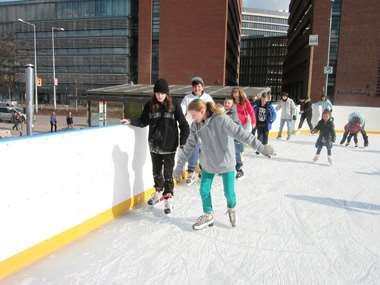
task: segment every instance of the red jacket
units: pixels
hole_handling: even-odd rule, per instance
[[[246,125],[248,121],[248,116],[252,117],[251,118],[251,123],[253,127],[256,125],[256,119],[254,111],[251,105],[248,100],[247,100],[244,105],[236,104],[236,108],[237,110],[238,116],[242,125]]]

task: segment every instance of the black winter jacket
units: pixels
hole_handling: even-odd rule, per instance
[[[316,147],[323,146],[332,147],[333,142],[335,142],[336,138],[335,127],[332,119],[331,118],[326,122],[322,119],[318,122],[317,126],[314,128],[313,132],[315,132],[320,131],[318,139],[316,143]]]
[[[305,117],[312,116],[312,106],[310,101],[304,101],[306,102],[301,102],[300,105],[300,110]]]
[[[152,100],[149,100],[144,106],[143,112],[138,119],[131,120],[132,125],[140,127],[145,127],[149,124],[149,134],[148,139],[151,152],[158,153],[172,153],[176,151],[178,144],[183,145],[185,144],[189,133],[189,126],[179,104],[173,101],[175,109],[171,112],[167,112],[165,105],[161,104],[159,109],[156,111],[152,111]],[[180,129],[180,137],[178,130],[177,121]]]

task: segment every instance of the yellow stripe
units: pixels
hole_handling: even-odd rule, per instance
[[[44,257],[68,244],[110,221],[120,216],[137,205],[146,202],[154,191],[154,187],[131,198],[96,216],[78,225],[59,234],[37,244],[5,260],[1,261],[0,266],[0,280],[7,276],[36,261]]]

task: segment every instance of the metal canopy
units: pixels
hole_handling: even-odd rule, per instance
[[[125,85],[120,85],[88,90],[86,95],[81,97],[82,99],[91,100],[120,101],[120,102],[133,99],[138,101],[145,100],[153,95],[153,85],[135,84],[137,85],[123,84]],[[222,100],[231,94],[231,91],[234,86],[213,86],[205,86],[205,91],[210,95],[217,100]],[[169,87],[171,97],[183,97],[192,92],[192,85],[170,85]],[[270,88],[266,87],[241,87],[249,97],[256,95],[260,96],[264,92],[270,91]]]

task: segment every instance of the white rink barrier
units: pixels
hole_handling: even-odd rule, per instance
[[[1,178],[0,207],[1,226],[0,245],[0,279],[65,245],[118,216],[138,203],[146,201],[152,191],[150,188],[153,184],[150,156],[147,141],[147,128],[143,129],[118,125],[109,127],[70,131],[10,139],[0,139],[1,162],[0,167]],[[380,134],[380,108],[373,108],[334,106],[333,113],[336,130],[343,130],[349,114],[355,111],[361,112],[365,118],[367,132]],[[277,118],[272,127],[272,136],[278,132],[281,112],[277,112]],[[305,121],[303,130],[309,129]],[[297,115],[296,127],[301,116]]]
[[[118,216],[136,204],[145,201],[150,194],[153,183],[151,171],[151,161],[147,141],[147,129],[119,125],[109,127],[61,132],[14,139],[0,139],[1,162],[0,167],[1,178],[0,207],[1,226],[0,245],[0,279],[61,247]]]

